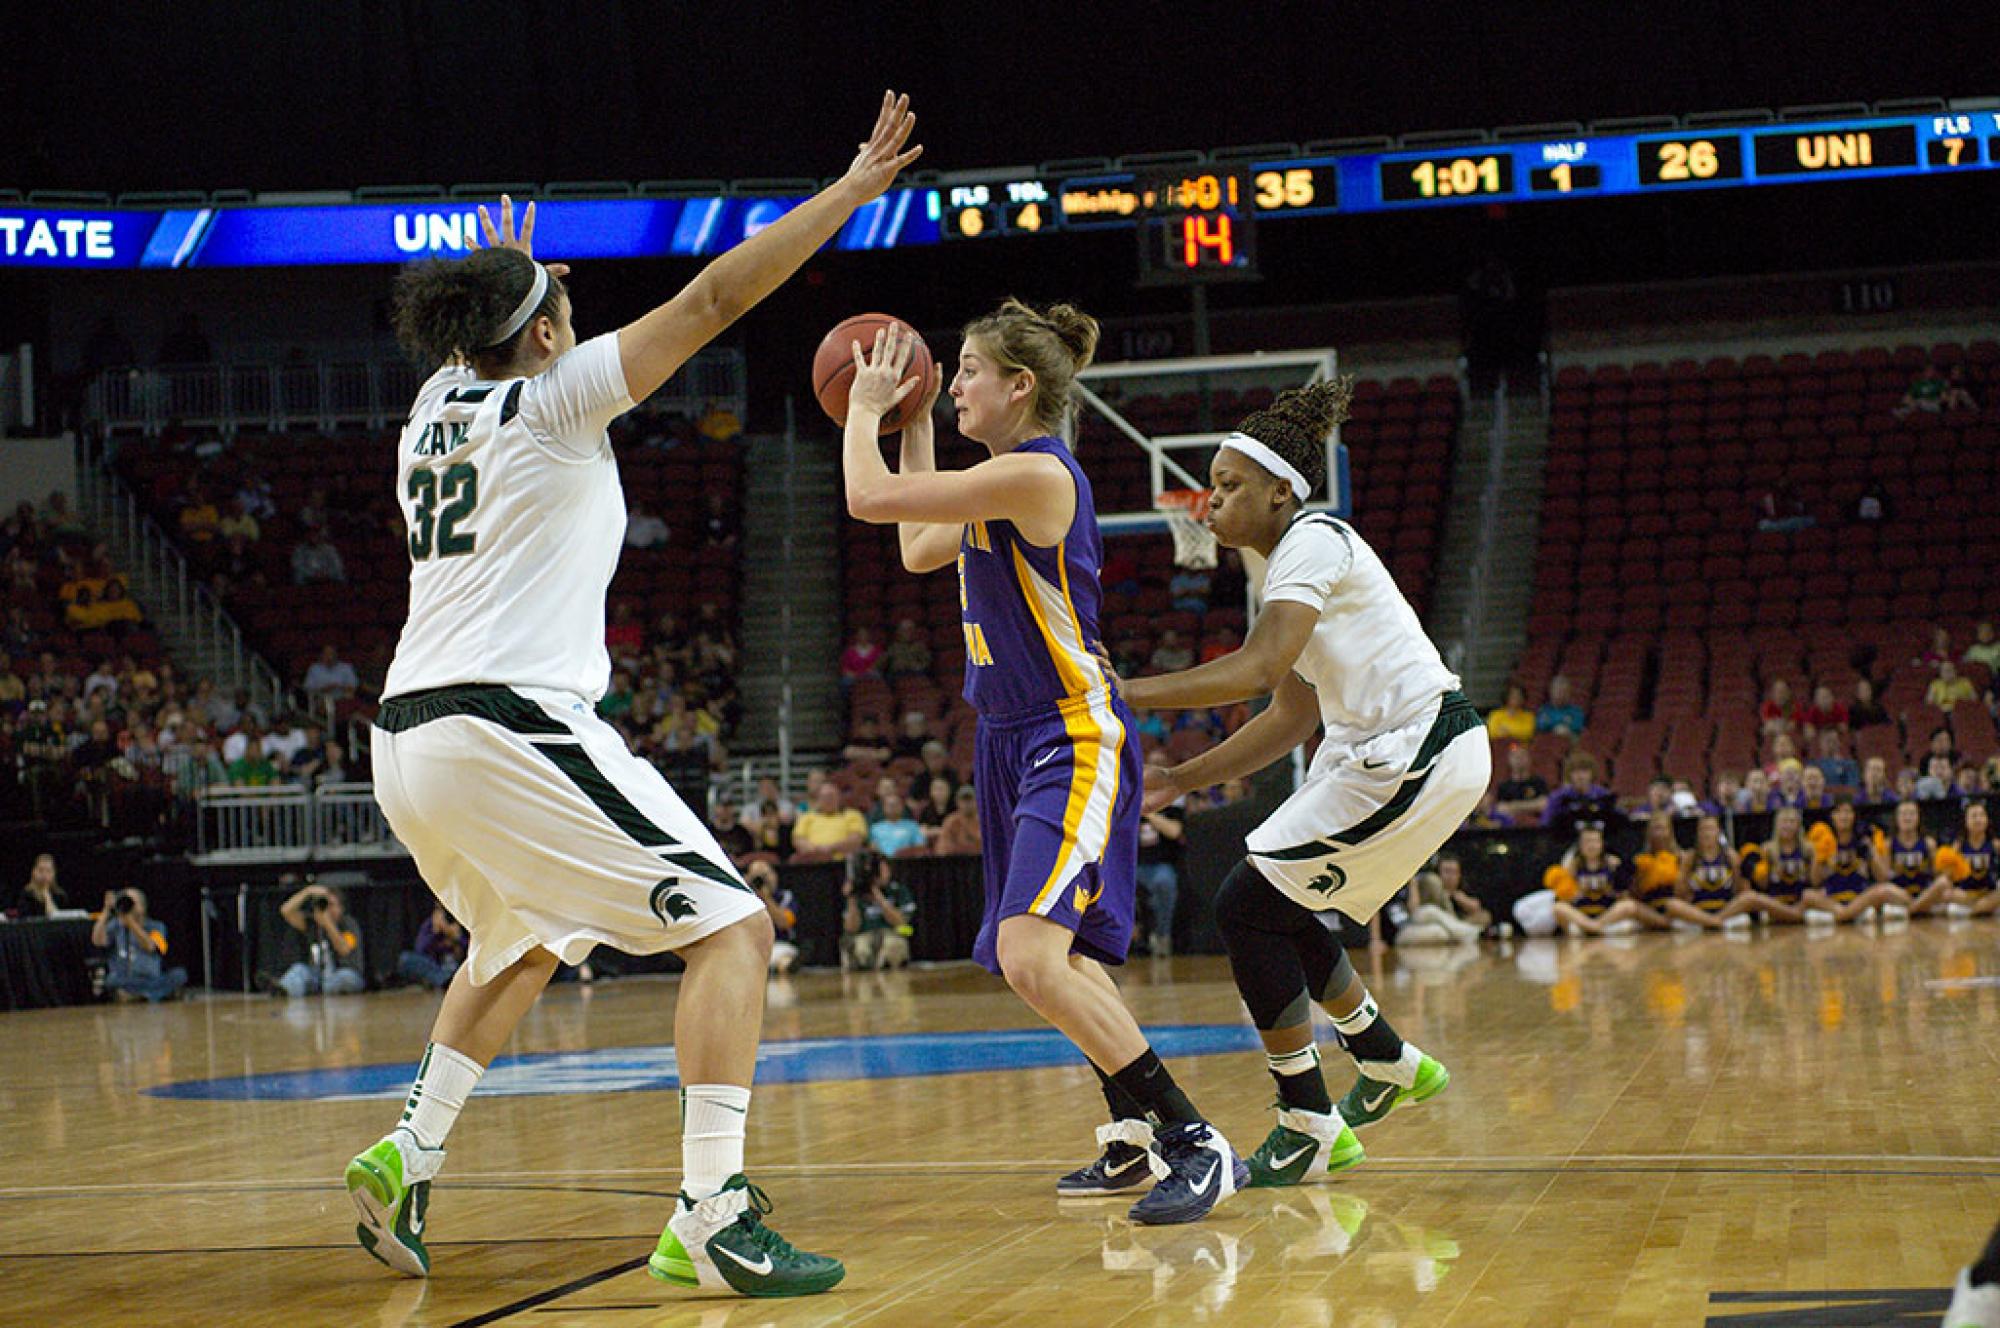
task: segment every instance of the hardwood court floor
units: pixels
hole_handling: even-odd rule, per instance
[[[1450,1091],[1369,1130],[1370,1161],[1326,1186],[1242,1195],[1194,1228],[1135,1229],[1118,1202],[1057,1203],[1052,1178],[1089,1156],[1099,1097],[1082,1065],[760,1085],[752,1113],[751,1174],[775,1196],[780,1231],[849,1262],[849,1280],[831,1296],[787,1303],[699,1299],[652,1282],[642,1268],[676,1186],[678,1118],[673,1095],[655,1090],[474,1097],[429,1213],[435,1275],[427,1284],[396,1279],[353,1248],[341,1166],[392,1122],[433,1003],[418,991],[290,1004],[240,998],[7,1015],[1,1022],[0,1322],[29,1324],[658,1325],[1453,1325],[1889,1323],[1899,1310],[1941,1312],[1944,1288],[2000,1213],[2000,926],[1985,921],[1817,936],[1646,937],[1385,957],[1370,983],[1404,1032],[1449,1062]],[[904,1035],[1032,1027],[1022,1007],[983,973],[955,970],[795,980],[768,1017],[767,1039],[893,1036],[850,1058],[857,1069],[895,1067],[897,1047],[958,1045]],[[523,1027],[518,1052],[576,1053],[665,1043],[674,985],[658,979],[556,989]],[[1126,988],[1149,1024],[1238,1024],[1241,1016],[1221,960],[1136,963]],[[1181,1078],[1246,1153],[1267,1129],[1270,1087],[1257,1054],[1238,1050],[1178,1059]],[[166,1083],[388,1063],[362,1100],[202,1100],[148,1094]],[[541,1087],[595,1088],[648,1073],[637,1054],[546,1059]]]

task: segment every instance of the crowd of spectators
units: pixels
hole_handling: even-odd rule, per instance
[[[685,625],[670,612],[651,625],[643,622],[631,601],[615,601],[607,628],[607,646],[614,666],[610,686],[598,706],[598,714],[620,732],[636,755],[658,762],[696,757],[718,773],[727,761],[727,744],[742,715],[735,681],[738,653],[735,636],[712,601],[700,604],[693,620]]]
[[[1502,705],[1488,713],[1487,728],[1496,745],[1496,785],[1473,818],[1479,829],[1536,824],[1568,833],[1576,824],[1625,815],[1642,819],[1660,811],[1679,819],[1711,814],[1773,812],[1785,807],[1823,813],[1844,795],[1863,808],[1892,806],[1902,800],[1961,802],[2000,793],[2000,750],[1961,750],[1953,720],[1982,710],[1988,722],[2000,714],[2000,695],[1993,684],[2000,661],[2000,639],[1990,621],[1981,621],[1965,650],[1955,650],[1948,631],[1938,628],[1927,651],[1912,663],[1928,674],[1922,710],[1901,720],[1927,736],[1920,761],[1894,766],[1883,755],[1862,756],[1855,737],[1866,730],[1896,722],[1877,699],[1878,686],[1868,675],[1854,679],[1847,701],[1828,683],[1816,682],[1802,700],[1786,678],[1772,678],[1756,711],[1741,721],[1753,733],[1761,759],[1746,769],[1656,772],[1642,797],[1619,798],[1603,784],[1601,761],[1589,750],[1583,711],[1568,701],[1568,684],[1560,675],[1551,680],[1547,703],[1530,711],[1524,688],[1512,684]],[[1556,787],[1535,771],[1529,743],[1551,731],[1576,738],[1563,758]]]

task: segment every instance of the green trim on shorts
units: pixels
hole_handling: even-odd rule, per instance
[[[1306,861],[1328,856],[1341,847],[1352,847],[1385,831],[1410,809],[1426,786],[1439,756],[1459,736],[1484,724],[1477,711],[1459,690],[1445,692],[1440,712],[1423,741],[1411,766],[1416,773],[1406,776],[1388,802],[1357,825],[1318,841],[1268,852],[1258,852],[1251,855],[1277,862]]]
[[[560,770],[621,832],[648,849],[673,849],[679,851],[661,854],[663,860],[687,873],[727,887],[749,891],[749,887],[721,867],[689,849],[643,814],[592,761],[588,753],[578,743],[533,743],[533,747]]]
[[[383,701],[374,724],[388,733],[399,733],[443,718],[462,715],[486,720],[516,733],[573,736],[573,731],[528,699],[501,685],[463,684],[406,693]]]

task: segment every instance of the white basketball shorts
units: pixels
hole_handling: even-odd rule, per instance
[[[653,766],[629,753],[621,736],[576,695],[535,688],[464,684],[385,700],[373,734],[374,786],[378,802],[435,895],[472,934],[467,966],[474,983],[485,983],[538,945],[575,965],[599,942],[636,955],[678,949],[764,909],[698,816],[683,803]]]
[[[1463,824],[1485,793],[1491,774],[1490,748],[1481,718],[1461,693],[1448,692],[1409,725],[1350,744],[1328,740],[1318,749],[1304,783],[1245,840],[1248,860],[1282,893],[1314,911],[1335,909],[1365,924]]]

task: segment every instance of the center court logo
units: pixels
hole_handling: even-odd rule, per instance
[[[1054,1029],[1021,1029],[770,1041],[759,1049],[757,1075],[760,1084],[895,1078],[1082,1065],[1083,1057]],[[681,1086],[672,1046],[640,1046],[498,1058],[480,1082],[480,1095],[512,1096],[672,1090]],[[149,1096],[190,1100],[334,1101],[403,1098],[411,1076],[408,1061],[168,1083],[145,1090]],[[1145,1030],[1162,1058],[1254,1050],[1261,1045],[1249,1025],[1163,1025]]]

